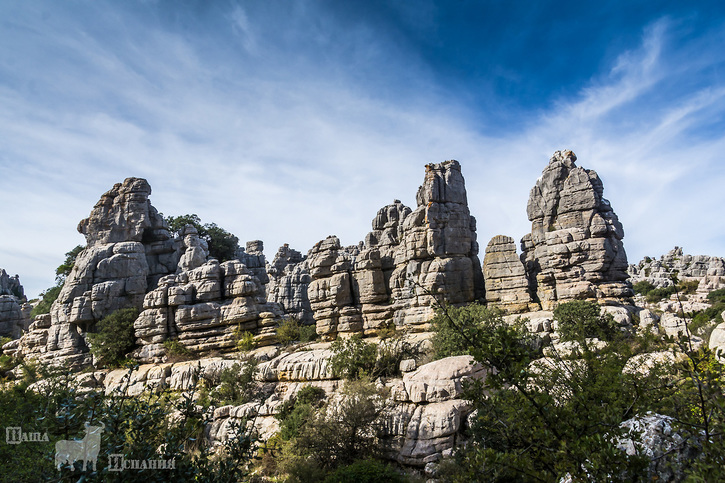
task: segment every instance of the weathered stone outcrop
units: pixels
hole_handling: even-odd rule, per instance
[[[532,232],[522,239],[523,258],[532,292],[536,294],[543,308],[549,311],[557,302],[575,299],[596,299],[602,303],[621,303],[633,294],[627,280],[627,260],[622,241],[624,234],[622,226],[608,201],[603,198],[603,185],[595,171],[575,166],[576,156],[570,151],[556,151],[531,192],[527,207],[528,218],[532,223]]]
[[[156,287],[160,278],[176,271],[180,256],[180,245],[172,240],[165,222],[148,200],[151,189],[145,179],[129,178],[119,183],[101,197],[88,218],[79,223],[78,229],[86,238],[87,245],[77,258],[74,266],[50,311],[50,326],[46,328],[47,318],[34,322],[30,333],[20,342],[20,352],[53,363],[66,363],[75,367],[87,366],[91,361],[84,335],[103,317],[120,308],[133,307],[141,309],[146,292]],[[47,330],[47,336],[40,335],[43,330]],[[45,345],[38,344],[45,338]]]
[[[269,282],[266,287],[267,301],[279,304],[286,315],[294,316],[303,323],[309,323],[313,322],[312,312],[308,296],[308,289],[311,279],[306,257],[303,257],[301,253],[286,244],[280,247],[271,264],[266,265]]]
[[[281,312],[276,304],[266,303],[264,288],[258,278],[239,259],[221,263],[213,259],[196,268],[162,278],[157,288],[146,294],[143,304],[143,311],[134,324],[135,334],[141,347],[134,355],[142,361],[158,360],[164,355],[163,342],[169,339],[177,339],[187,349],[193,352],[200,353],[216,350],[231,350],[235,348],[235,331],[248,331],[254,334],[258,343],[265,344],[274,340],[276,326]]]
[[[436,296],[455,304],[471,302],[483,297],[484,285],[478,253],[475,221],[468,209],[465,185],[458,161],[447,161],[443,163],[427,165],[425,179],[417,194],[417,206],[414,211],[397,201],[381,209],[373,221],[373,229],[359,247],[342,248],[337,237],[329,237],[315,245],[308,256],[308,265],[312,280],[307,291],[319,334],[331,336],[339,332],[354,332],[363,330],[370,335],[391,321],[400,326],[425,326],[433,314]]]
[[[255,240],[246,242],[246,248],[239,248],[236,254],[236,258],[244,264],[257,278],[261,284],[266,285],[269,281],[266,266],[266,259],[263,252],[264,248],[263,242],[259,240]]]
[[[633,284],[642,281],[648,281],[656,287],[667,287],[673,284],[671,275],[676,273],[679,280],[699,280],[698,292],[705,293],[725,287],[725,259],[719,257],[699,255],[694,256],[684,253],[681,247],[676,247],[658,259],[646,257],[637,264],[629,265],[628,272]]]
[[[352,270],[354,257],[357,253],[357,249],[341,247],[338,237],[331,236],[317,243],[309,252],[308,259],[311,281],[308,287],[308,296],[317,326],[317,334],[331,336],[338,332],[358,332],[362,330],[362,319],[359,304],[354,298]]]
[[[26,303],[26,298],[24,294],[24,288],[20,283],[18,275],[12,277],[8,275],[4,269],[0,269],[0,337],[10,337],[15,340],[27,329],[30,323],[30,311],[32,307]]]
[[[538,304],[533,303],[529,288],[529,284],[525,271],[524,266],[516,252],[515,242],[513,238],[499,235],[491,239],[486,249],[483,264],[483,273],[485,284],[486,302],[509,313],[520,313],[538,310]]]

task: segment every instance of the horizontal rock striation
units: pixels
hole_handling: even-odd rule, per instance
[[[26,298],[24,294],[24,289],[20,282],[18,275],[10,277],[4,269],[0,269],[0,337],[9,337],[13,339],[19,338],[23,331],[27,330],[30,323],[30,312],[32,308],[27,302]]]
[[[470,215],[460,164],[456,160],[427,165],[425,179],[416,196],[417,206],[414,211],[397,201],[379,210],[373,222],[373,230],[358,247],[342,248],[337,237],[329,237],[315,245],[307,257],[311,280],[308,290],[308,296],[319,334],[331,337],[338,333],[363,332],[371,335],[392,321],[397,325],[424,328],[433,314],[435,302],[446,301],[456,304],[467,303],[481,298],[485,289],[478,255],[475,218]]]
[[[527,207],[528,218],[532,223],[532,231],[522,239],[523,258],[532,293],[536,295],[543,309],[550,310],[560,301],[567,301],[575,299],[596,299],[605,304],[617,304],[628,301],[632,294],[631,288],[627,280],[627,260],[622,241],[624,234],[622,226],[608,201],[603,198],[603,185],[596,172],[576,166],[576,157],[572,151],[556,151],[531,192]]]
[[[524,266],[516,252],[516,247],[514,239],[508,236],[498,235],[491,239],[486,249],[483,264],[483,273],[485,284],[486,303],[501,309],[508,313],[520,313],[538,310],[538,304],[534,303],[529,290],[529,285]]]
[[[627,270],[633,284],[644,280],[659,288],[674,285],[671,276],[675,273],[680,280],[699,280],[698,292],[705,293],[725,287],[725,259],[719,257],[700,255],[686,255],[681,247],[676,247],[658,259],[646,257],[638,263],[630,265]]]

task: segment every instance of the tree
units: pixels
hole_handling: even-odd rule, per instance
[[[101,319],[96,326],[96,332],[87,334],[90,342],[90,350],[101,366],[108,367],[118,366],[125,360],[125,355],[135,347],[134,322],[138,316],[139,312],[137,308],[127,308],[118,310]]]
[[[80,245],[78,245],[65,254],[66,257],[64,261],[60,266],[56,268],[56,284],[62,286],[65,280],[72,270],[75,264],[78,255],[83,251],[84,247]]]
[[[174,233],[178,234],[187,224],[193,226],[197,229],[199,236],[207,242],[210,257],[215,258],[221,262],[234,259],[238,248],[238,238],[214,223],[202,224],[201,219],[195,214],[188,214],[180,216],[170,216],[165,218],[170,230]]]
[[[652,341],[635,336],[614,338],[604,348],[590,349],[584,340],[601,329],[608,333],[608,319],[599,317],[599,309],[578,303],[561,308],[558,313],[569,330],[570,339],[580,343],[582,350],[571,356],[554,355],[543,359],[534,335],[527,332],[523,324],[509,324],[501,317],[479,312],[488,316],[466,320],[472,311],[447,312],[445,308],[439,310],[439,316],[458,332],[476,361],[491,369],[486,379],[469,382],[464,396],[471,401],[476,411],[470,434],[470,444],[457,452],[455,470],[450,479],[458,481],[556,481],[568,474],[575,481],[602,481],[646,477],[647,461],[639,455],[630,456],[616,447],[617,440],[626,431],[620,426],[623,421],[649,410],[662,408],[660,403],[669,387],[667,374],[656,369],[644,374],[623,369],[632,356],[651,349]]]

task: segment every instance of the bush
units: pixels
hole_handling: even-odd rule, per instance
[[[178,361],[192,357],[192,352],[188,349],[176,339],[168,339],[163,343],[167,356],[174,359],[174,360]]]
[[[133,324],[140,312],[135,308],[127,308],[118,310],[101,319],[95,326],[96,333],[88,333],[88,339],[90,343],[90,350],[96,360],[101,367],[118,367],[124,362],[126,354],[135,347],[135,337]]]
[[[309,325],[304,325],[300,327],[300,342],[304,343],[309,342],[316,340],[318,336],[316,330],[316,325],[317,324],[313,323]]]
[[[53,303],[58,297],[63,286],[57,285],[46,290],[40,294],[40,300],[36,306],[32,309],[31,313],[31,317],[35,317],[35,316],[49,313]]]
[[[633,284],[633,289],[635,294],[639,294],[646,295],[651,291],[655,289],[655,286],[650,282],[646,280],[643,280]]]
[[[301,339],[299,323],[297,317],[288,317],[283,319],[276,331],[277,340],[282,346],[287,346]]]
[[[312,412],[306,422],[300,429],[299,434],[291,443],[287,452],[289,460],[298,462],[294,466],[310,468],[319,468],[327,470],[352,463],[357,459],[373,457],[379,453],[378,437],[382,429],[381,417],[385,409],[384,400],[385,393],[374,385],[368,377],[357,380],[347,380],[340,393],[340,397],[330,401],[318,410]],[[307,464],[299,465],[300,460]]]
[[[289,441],[299,436],[301,430],[315,411],[319,409],[322,405],[326,396],[324,390],[315,386],[307,385],[302,388],[296,395],[284,403],[281,408],[276,417],[280,422],[280,427],[279,434],[283,441]]]
[[[78,255],[83,251],[84,247],[80,245],[78,245],[71,250],[65,254],[66,257],[64,261],[60,266],[56,268],[56,279],[57,285],[62,286],[65,280],[72,270],[75,264]]]
[[[210,257],[215,258],[220,262],[235,259],[238,246],[238,238],[217,225],[213,223],[202,224],[200,218],[195,214],[190,215],[170,216],[165,218],[170,230],[175,233],[179,232],[188,224],[193,226],[197,229],[199,237],[203,238],[207,243]]]
[[[453,356],[469,354],[473,342],[476,338],[478,333],[486,326],[500,319],[502,313],[495,309],[491,309],[478,304],[474,303],[461,307],[444,306],[438,309],[432,321],[432,327],[434,334],[431,342],[437,359]]]
[[[241,326],[239,326],[233,331],[233,336],[237,349],[242,352],[248,352],[256,348],[257,344],[253,334],[251,332],[247,331],[241,329]]]
[[[323,483],[376,483],[380,482],[399,483],[403,483],[407,481],[405,477],[396,471],[392,466],[373,459],[357,461],[349,465],[340,467],[326,477]]]
[[[365,342],[360,334],[357,334],[347,339],[338,338],[331,344],[330,349],[333,353],[329,363],[333,373],[337,377],[342,377],[346,379],[355,379],[365,374],[372,374],[374,369],[377,356],[377,348],[374,344]]]
[[[215,482],[243,481],[254,450],[254,440],[243,424],[231,427],[230,438],[219,447],[212,448],[202,437],[206,418],[194,401],[194,389],[179,397],[167,392],[129,396],[130,371],[122,389],[106,395],[103,390],[95,391],[81,390],[74,375],[66,369],[54,370],[41,369],[44,384],[30,391],[25,383],[0,387],[0,427],[20,427],[25,431],[47,434],[49,441],[0,446],[0,481],[26,482],[49,481],[77,482],[138,482],[149,483],[169,481],[188,482],[200,481]],[[55,443],[60,440],[82,439],[86,424],[103,427],[95,472],[90,467],[81,471],[82,461],[76,462],[73,469],[66,463],[59,471],[54,464]],[[176,469],[159,471],[109,471],[109,455],[122,454],[126,460],[174,460]]]
[[[239,406],[255,399],[259,396],[259,391],[256,383],[254,377],[258,369],[258,361],[254,358],[249,358],[244,364],[236,363],[231,367],[227,367],[216,373],[209,374],[204,376],[205,386],[212,389],[209,392],[209,397],[210,403],[218,406],[231,405]]]
[[[572,340],[581,341],[587,338],[597,338],[606,341],[612,340],[619,332],[618,327],[611,314],[601,314],[600,306],[596,303],[584,301],[573,301],[561,304],[554,310],[554,317],[559,323],[559,330],[562,340]]]

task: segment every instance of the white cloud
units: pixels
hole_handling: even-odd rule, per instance
[[[114,38],[89,33],[81,19],[63,17],[41,33],[36,29],[15,43],[30,45],[17,58],[37,58],[30,64],[0,56],[0,75],[21,62],[15,77],[29,79],[44,61],[51,77],[37,81],[38,97],[28,96],[23,83],[0,83],[0,138],[7,140],[0,155],[0,206],[22,207],[0,217],[0,267],[19,274],[30,296],[49,286],[65,252],[83,240],[74,230],[102,193],[127,176],[145,176],[153,186],[152,203],[166,215],[194,213],[235,233],[242,241],[263,238],[269,259],[283,242],[303,252],[327,235],[337,234],[346,245],[363,239],[378,208],[398,198],[411,206],[426,163],[457,159],[462,163],[472,213],[477,217],[481,251],[496,233],[520,238],[530,227],[525,215],[528,193],[554,149],[573,148],[582,166],[597,169],[605,183],[605,193],[625,224],[629,257],[658,254],[678,243],[694,253],[722,252],[722,230],[706,221],[713,216],[707,202],[722,203],[721,172],[715,173],[724,146],[721,138],[692,139],[689,134],[725,111],[722,85],[679,94],[665,103],[650,104],[647,97],[685,70],[667,70],[669,23],[659,21],[644,35],[642,46],[621,55],[610,74],[592,81],[575,100],[563,99],[549,110],[531,118],[524,130],[496,138],[480,134],[470,120],[479,116],[455,98],[445,98],[417,56],[405,57],[401,48],[391,49],[371,31],[361,28],[348,39],[352,46],[330,46],[330,52],[280,51],[276,45],[258,40],[270,27],[239,8],[229,17],[247,52],[210,59],[187,37],[161,29],[132,28],[125,17],[104,17]],[[401,90],[401,96],[376,95],[376,85],[352,75],[370,68],[403,70],[416,81],[388,88]],[[329,30],[312,32],[332,44],[335,37]],[[48,59],[42,50],[50,39],[57,47]],[[354,51],[350,71],[341,62]],[[32,17],[17,21],[33,26]]]

